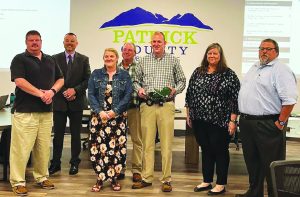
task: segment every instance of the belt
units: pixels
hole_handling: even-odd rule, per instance
[[[138,108],[140,106],[132,103],[130,105],[129,103],[128,109]]]
[[[160,100],[154,100],[150,99],[144,100],[146,99],[141,99],[141,103],[145,102],[148,106],[150,106],[154,104],[158,104],[161,105],[166,102],[170,102],[173,101],[174,103],[174,98],[166,98],[168,99]]]
[[[271,120],[269,119],[273,120],[277,120],[279,118],[279,114],[263,115],[252,115],[241,113],[240,114],[240,118],[242,118],[248,120]]]

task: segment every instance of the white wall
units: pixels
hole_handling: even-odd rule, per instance
[[[89,56],[92,70],[103,66],[102,56],[105,48],[114,47],[119,51],[125,39],[120,39],[118,43],[114,43],[114,31],[119,30],[127,32],[132,31],[134,33],[139,30],[166,31],[196,31],[194,38],[198,43],[196,44],[186,44],[182,43],[178,44],[170,43],[166,46],[181,46],[188,47],[186,56],[176,52],[175,56],[179,57],[187,79],[187,84],[190,76],[193,71],[200,63],[207,46],[213,42],[218,42],[223,46],[229,66],[241,77],[242,47],[243,29],[244,1],[228,0],[218,0],[218,3],[212,1],[202,0],[192,0],[188,1],[176,0],[167,0],[159,1],[139,0],[121,1],[115,0],[107,1],[103,0],[93,1],[89,1],[83,4],[81,0],[72,0],[71,9],[71,31],[76,32],[78,36],[79,42],[78,50]],[[98,29],[102,24],[113,19],[121,13],[136,7],[140,7],[148,11],[161,14],[165,17],[170,18],[178,14],[192,13],[205,24],[212,27],[214,31],[200,30],[196,30],[191,28],[173,27],[157,25],[137,26],[124,28],[120,27],[103,30]],[[181,108],[184,106],[185,91],[176,98],[176,107]],[[146,37],[147,41],[143,45],[149,45],[150,37]],[[138,40],[138,35],[134,37]],[[143,53],[138,56],[146,55]],[[135,44],[140,45],[140,43]]]
[[[159,1],[141,0],[113,0],[109,1],[105,0],[92,0],[88,1],[76,0],[71,0],[71,12],[70,31],[78,35],[79,42],[78,51],[90,57],[90,61],[92,70],[103,66],[102,56],[104,49],[108,47],[115,47],[119,52],[124,40],[120,39],[118,43],[113,43],[114,37],[114,30],[130,31],[134,32],[138,30],[181,31],[196,31],[195,38],[198,44],[174,44],[170,43],[166,46],[183,46],[188,47],[187,54],[183,56],[177,52],[175,54],[180,60],[187,78],[187,82],[193,70],[200,64],[205,50],[208,45],[213,42],[219,42],[223,47],[228,64],[237,74],[241,80],[242,47],[243,37],[244,5],[245,1],[229,0],[220,0],[216,1],[200,0],[191,0],[187,1],[177,0],[163,0]],[[212,27],[214,31],[202,31],[189,28],[161,26],[138,26],[125,28],[121,27],[102,30],[98,28],[104,23],[112,19],[121,13],[136,7],[140,7],[148,11],[161,14],[165,17],[170,18],[178,14],[192,13],[204,23]],[[0,94],[6,94],[14,91],[14,85],[10,80],[10,74],[8,70],[4,71],[0,69]],[[181,108],[184,106],[185,91],[176,98],[176,107]],[[300,112],[300,105],[296,105],[294,111]],[[139,44],[141,43],[135,43],[140,46],[149,45],[149,43]],[[63,52],[63,46],[61,43],[61,51],[56,52]],[[25,47],[25,43],[20,43],[20,45]],[[63,41],[63,35],[61,35],[61,41]],[[298,90],[300,90],[300,84],[298,84]],[[138,55],[143,56],[144,52]]]
[[[0,70],[0,95],[8,94],[14,91],[15,86],[14,83],[11,82],[10,73],[8,70]]]

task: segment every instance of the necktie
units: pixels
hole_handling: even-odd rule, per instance
[[[70,55],[68,56],[67,71],[67,77],[66,78],[68,82],[68,78],[69,80],[71,76],[72,62],[72,56]]]
[[[70,54],[68,57],[68,68],[71,67],[72,63],[72,56]]]

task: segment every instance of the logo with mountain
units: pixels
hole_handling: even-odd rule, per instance
[[[172,25],[186,27],[193,27],[199,29],[213,30],[213,28],[203,23],[196,17],[191,13],[185,13],[184,15],[178,14],[170,19],[166,18],[162,15],[156,13],[154,14],[139,7],[135,7],[137,8],[131,9],[120,14],[113,19],[101,25],[99,29],[103,29],[113,27],[129,26],[133,26],[145,24],[153,24],[168,25]]]

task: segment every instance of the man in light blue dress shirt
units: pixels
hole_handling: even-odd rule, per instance
[[[240,114],[240,127],[244,158],[249,175],[249,190],[244,194],[237,194],[236,197],[264,197],[264,180],[266,176],[268,188],[268,195],[273,197],[272,190],[272,186],[269,167],[270,163],[275,160],[281,160],[285,158],[285,141],[284,128],[292,110],[297,100],[297,88],[295,75],[288,66],[280,62],[278,58],[279,52],[279,48],[277,42],[271,39],[266,39],[261,42],[259,49],[259,59],[261,60],[253,65],[243,79],[238,99]]]

